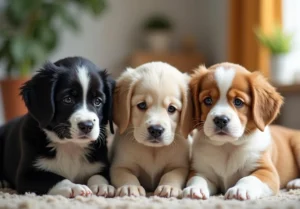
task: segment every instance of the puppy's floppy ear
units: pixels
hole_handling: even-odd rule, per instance
[[[281,95],[277,92],[275,88],[269,84],[269,83],[260,73],[256,72],[255,72],[251,75],[250,79],[252,94],[252,112],[254,121],[259,130],[264,131],[265,127],[271,123],[277,116],[283,103],[283,99]]]
[[[114,134],[113,121],[113,95],[115,87],[115,82],[108,74],[106,70],[102,70],[104,71],[100,71],[100,76],[104,79],[105,83],[104,82],[105,89],[104,87],[104,92],[106,96],[106,101],[104,105],[103,112],[103,122],[106,126],[107,123],[109,123],[111,133]]]
[[[131,109],[131,99],[135,83],[134,80],[133,76],[134,72],[134,69],[132,69],[128,68],[120,77],[117,81],[117,82],[114,94],[114,103],[115,107],[113,113],[113,119],[117,126],[118,126],[120,134],[121,134],[126,130],[128,126],[130,121]]]
[[[21,95],[30,114],[34,119],[38,121],[40,127],[45,128],[51,121],[53,117],[55,112],[54,93],[57,80],[58,76],[58,67],[53,64],[49,62],[44,65],[42,69],[38,71],[36,75],[34,75],[32,79],[28,81],[22,86],[20,90],[21,90],[20,95]]]
[[[182,135],[186,138],[187,138],[189,133],[194,129],[196,124],[195,123],[193,119],[194,109],[193,107],[191,95],[187,85],[186,84],[186,88],[182,87],[183,104],[181,113],[180,122],[180,126]],[[190,78],[188,75],[184,75],[187,83],[189,82]]]
[[[203,65],[201,66],[199,66],[199,68],[195,70],[194,71],[192,75],[190,80],[189,85],[192,101],[193,106],[194,110],[193,119],[194,125],[197,126],[201,120],[201,107],[199,101],[199,95],[201,91],[201,85],[200,85],[203,79],[204,75],[208,72],[207,68]],[[196,128],[195,126],[194,128]]]

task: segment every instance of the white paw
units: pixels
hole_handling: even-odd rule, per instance
[[[52,188],[49,190],[48,194],[53,195],[61,195],[65,197],[72,198],[78,196],[88,196],[92,195],[92,191],[85,185],[77,184],[75,184],[70,181],[66,179],[58,183]]]
[[[120,187],[119,187],[116,192],[116,196],[122,196],[120,197],[127,196],[133,196],[137,197],[142,196],[146,196],[146,194],[145,190],[142,186],[130,185],[125,185]]]
[[[299,179],[295,179],[289,182],[288,181],[287,188],[288,189],[300,189],[300,179],[298,178]]]
[[[175,197],[177,198],[182,196],[182,190],[180,188],[172,187],[174,186],[165,185],[161,185],[157,187],[154,193],[155,196],[164,197],[168,198],[171,197]]]
[[[208,188],[206,187],[200,188],[202,187],[194,186],[190,186],[186,188],[183,191],[183,196],[184,198],[199,199],[208,199],[210,195],[209,192]]]
[[[113,186],[105,184],[101,184],[103,185],[94,185],[90,186],[91,191],[92,189],[93,194],[98,195],[96,196],[110,197],[114,197],[115,193],[115,188]]]
[[[259,188],[248,187],[245,185],[237,185],[233,187],[229,189],[228,189],[225,195],[225,199],[229,199],[246,200],[251,200],[256,199],[260,197],[261,197],[260,192],[258,192]]]

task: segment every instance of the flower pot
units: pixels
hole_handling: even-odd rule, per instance
[[[29,79],[27,78],[22,78],[18,79],[8,79],[2,80],[0,81],[0,85],[2,93],[2,99],[4,112],[5,120],[8,121],[16,117],[23,115],[27,113],[27,109],[20,95],[19,96],[20,91],[19,88]]]
[[[169,31],[167,30],[155,30],[153,31],[148,31],[146,35],[146,42],[149,49],[150,50],[154,52],[165,52],[169,50],[171,41],[171,35]]]
[[[271,60],[271,79],[273,83],[281,85],[289,85],[293,83],[294,81],[294,75],[293,71],[289,67],[288,55],[284,54],[282,55],[272,55]]]

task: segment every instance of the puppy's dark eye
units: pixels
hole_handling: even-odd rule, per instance
[[[236,107],[239,108],[243,107],[244,106],[244,102],[240,99],[239,98],[235,98],[233,102]]]
[[[171,104],[168,108],[168,112],[170,113],[174,113],[176,110],[177,109],[173,106]]]
[[[69,104],[73,104],[74,102],[74,100],[69,96],[68,96],[63,99],[63,103],[69,105]]]
[[[102,103],[102,99],[99,97],[98,97],[94,99],[94,106],[99,107]]]
[[[213,101],[211,97],[206,97],[203,101],[206,106],[208,106],[212,105]]]
[[[137,103],[137,107],[141,110],[146,110],[147,109],[147,105],[146,102],[142,102],[138,104]]]

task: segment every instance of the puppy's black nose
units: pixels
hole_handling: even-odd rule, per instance
[[[153,125],[149,127],[148,126],[148,131],[151,136],[155,138],[156,138],[160,137],[163,133],[165,129],[160,125]]]
[[[230,120],[227,116],[221,115],[223,116],[216,116],[213,120],[215,125],[221,129],[227,126]]]
[[[78,127],[83,133],[87,134],[91,132],[93,128],[94,125],[92,121],[88,120],[89,121],[83,121],[78,123]]]

